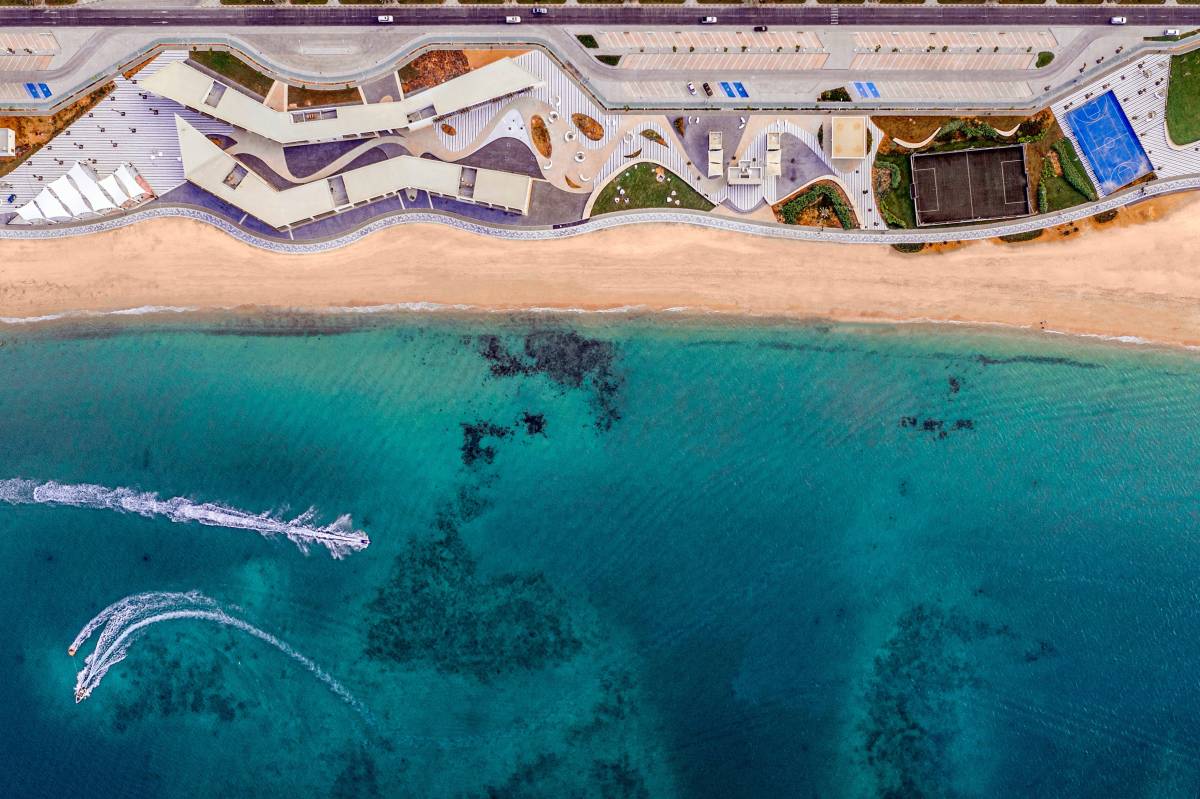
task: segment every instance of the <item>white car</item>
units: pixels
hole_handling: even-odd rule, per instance
[[[377,23],[393,23],[395,18],[391,15],[378,15],[377,18]]]
[[[716,16],[705,16],[700,18],[700,24],[716,24],[718,20]]]
[[[1181,34],[1181,29],[1166,29],[1165,34],[1163,35],[1177,37]]]
[[[693,82],[687,83],[687,88],[690,94],[694,96],[697,95],[697,90]]]
[[[519,24],[521,21],[521,17],[519,16],[510,15],[505,17],[505,24]]]
[[[1122,16],[1115,16],[1110,18],[1110,24],[1115,25],[1125,25],[1127,21],[1127,18]]]

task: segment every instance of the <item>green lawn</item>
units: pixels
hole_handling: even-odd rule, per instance
[[[1172,141],[1180,145],[1188,144],[1200,140],[1200,50],[1172,57],[1166,109],[1166,122],[1169,135]]]
[[[900,177],[899,183],[894,183],[887,191],[876,198],[881,212],[890,227],[916,228],[916,222],[914,205],[910,194],[911,176],[911,164],[908,154],[878,154],[875,166],[887,169],[886,163],[894,166]]]
[[[1061,210],[1085,203],[1088,199],[1063,178],[1058,176],[1042,178],[1042,184],[1046,186],[1047,196],[1047,211],[1052,212]]]
[[[679,206],[672,202],[669,207],[675,209],[711,210],[714,206],[687,183],[669,170],[665,170],[666,179],[661,183],[656,180],[654,165],[644,162],[628,168],[603,188],[593,206],[593,215],[619,210],[650,209],[663,209],[668,207],[667,200],[673,190],[677,193],[671,200],[679,200]],[[621,200],[618,204],[616,198]]]
[[[1063,171],[1063,178],[1080,194],[1090,201],[1096,200],[1098,195],[1075,149],[1070,140],[1065,137],[1053,143],[1053,148],[1057,154]]]
[[[1064,172],[1061,176],[1055,174],[1048,156],[1043,162],[1038,186],[1044,188],[1046,195],[1046,205],[1045,212],[1053,212],[1076,206],[1096,199],[1094,189],[1076,152],[1069,140],[1064,137],[1054,142],[1052,147]],[[1067,174],[1073,175],[1073,180]]]
[[[265,98],[273,83],[273,80],[226,51],[191,51],[190,58],[194,61]]]

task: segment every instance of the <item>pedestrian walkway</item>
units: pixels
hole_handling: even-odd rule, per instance
[[[131,80],[117,75],[113,92],[13,171],[0,179],[0,187],[6,196],[15,193],[17,205],[31,201],[46,186],[68,172],[77,160],[103,174],[115,173],[124,163],[132,164],[156,194],[160,195],[184,182],[174,118],[176,113],[206,134],[229,134],[229,126],[145,91],[138,86],[138,80],[147,77],[169,63],[185,59],[187,52],[169,52],[161,55]]]

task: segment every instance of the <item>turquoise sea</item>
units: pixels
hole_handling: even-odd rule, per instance
[[[951,328],[836,326],[607,317],[412,315],[94,320],[0,330],[0,797],[95,797],[1196,797],[1200,789],[1200,355],[1091,341]],[[371,544],[341,557],[248,528],[300,517],[304,530],[363,530]],[[121,651],[83,703],[72,696],[86,656]],[[71,657],[66,649],[88,621],[127,596],[119,611]]]

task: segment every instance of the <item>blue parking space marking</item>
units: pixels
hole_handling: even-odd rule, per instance
[[[736,96],[729,82],[721,81],[720,85],[722,89],[728,97],[732,98]]]
[[[51,91],[46,83],[39,83],[38,87],[41,93],[41,97],[46,98],[50,98],[52,95]]]
[[[29,95],[33,99],[39,99],[39,94],[35,85],[28,82],[24,84],[25,89]]]
[[[734,82],[733,85],[739,97],[744,98],[749,98],[749,93],[741,82]]]
[[[869,95],[862,82],[857,82],[857,81],[853,83],[856,93],[862,98],[868,97]]]
[[[1150,172],[1152,167],[1138,138],[1113,92],[1109,91],[1066,113],[1066,120],[1074,135],[1099,184],[1098,189],[1102,195],[1106,195]]]
[[[874,83],[868,83],[865,84],[870,93],[870,96],[874,98],[878,98],[881,96],[879,91]]]

